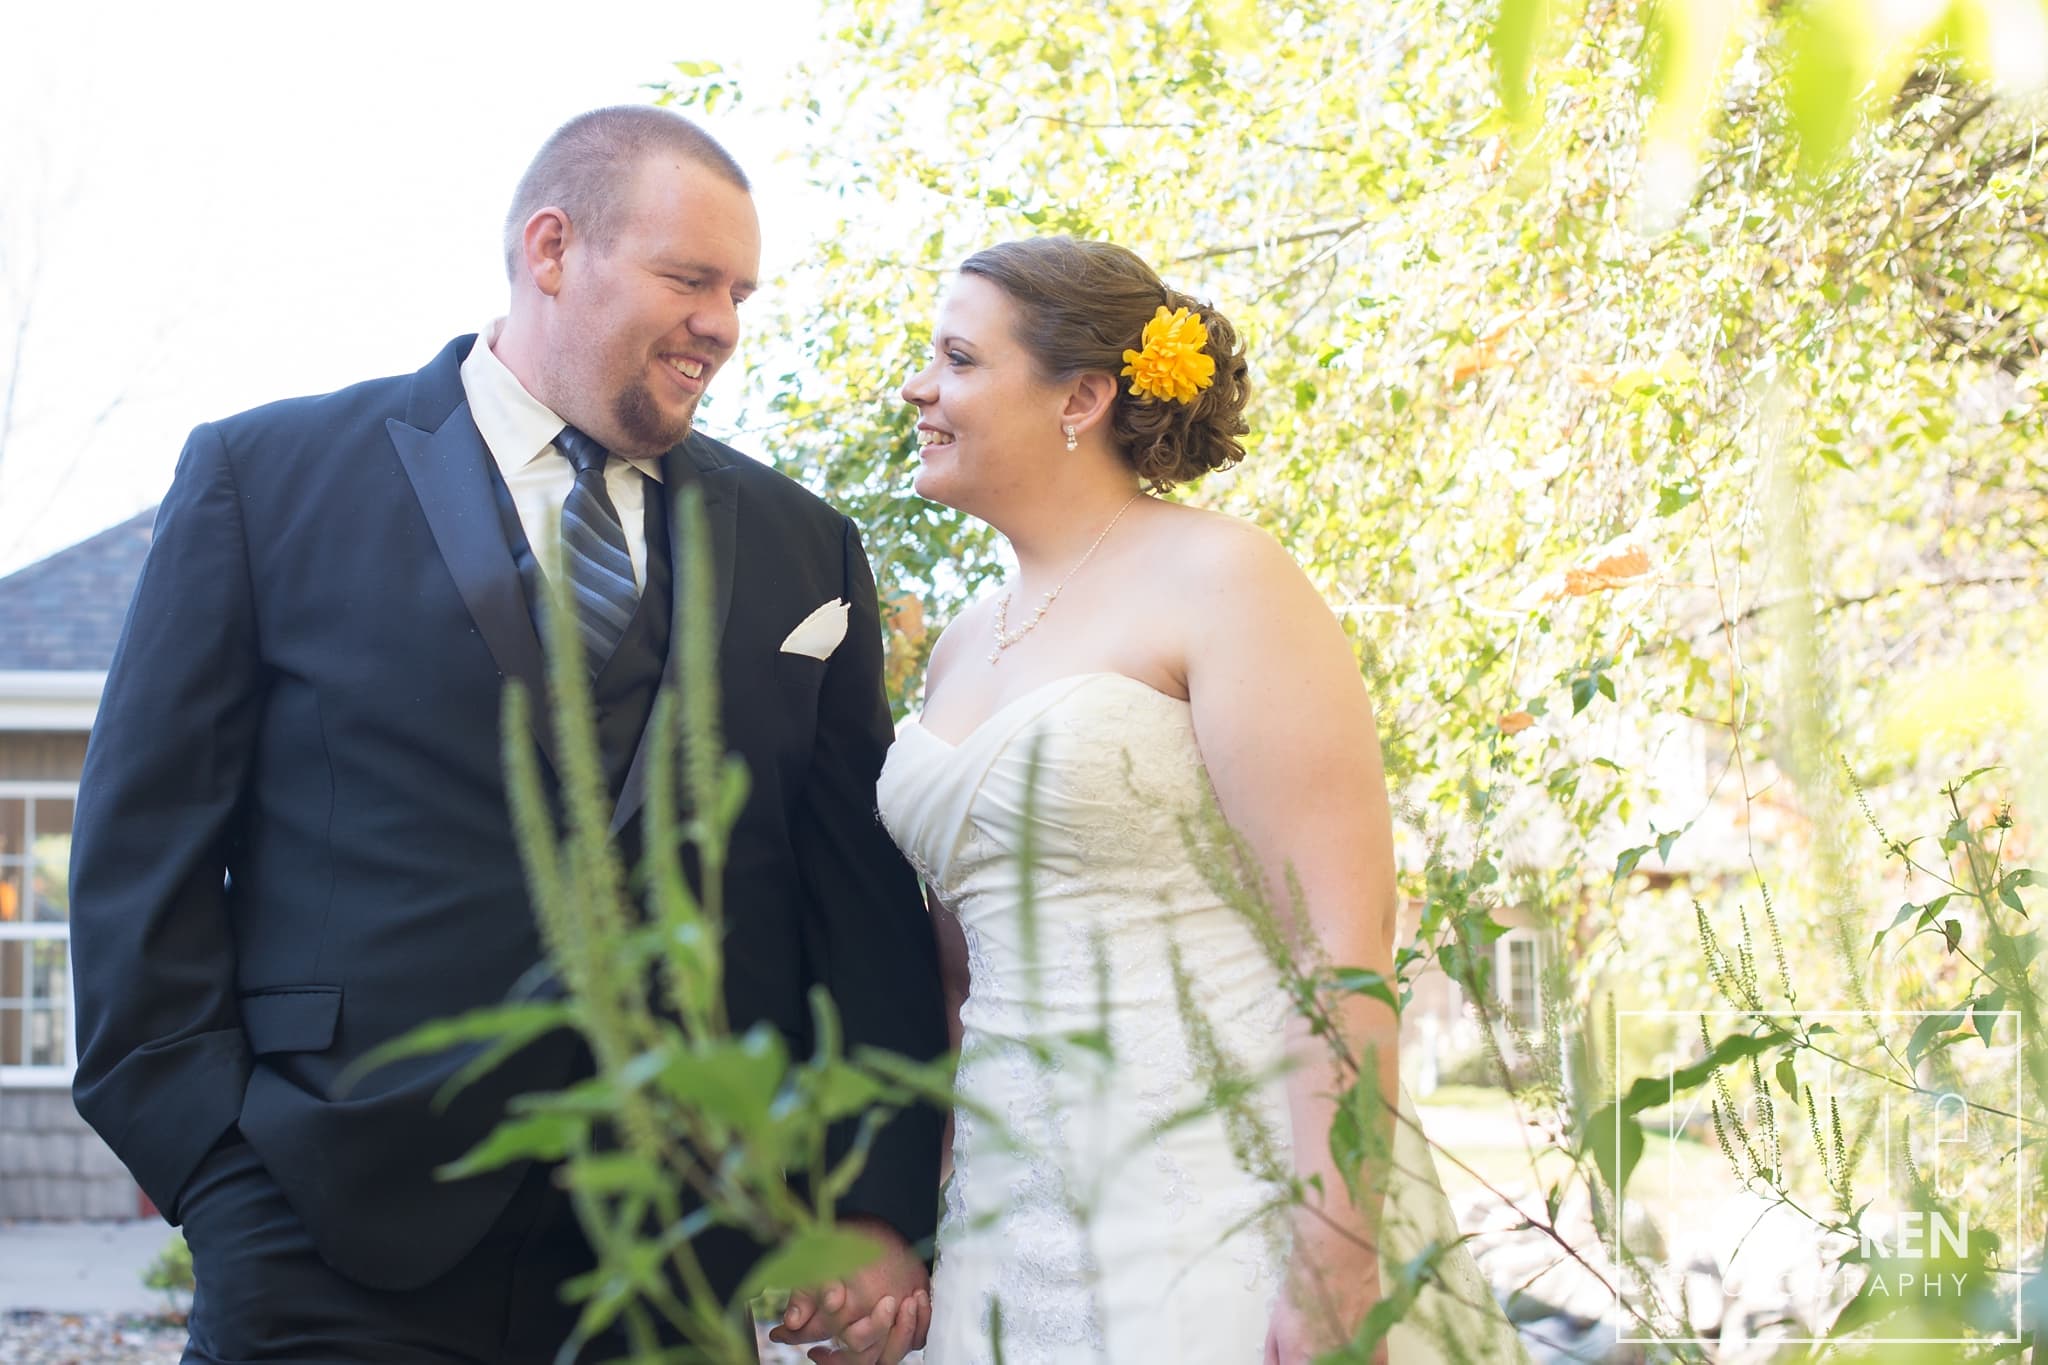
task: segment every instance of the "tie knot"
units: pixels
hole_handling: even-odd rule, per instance
[[[570,463],[578,476],[593,471],[602,473],[609,454],[605,448],[591,437],[572,426],[566,426],[553,442],[557,448]]]

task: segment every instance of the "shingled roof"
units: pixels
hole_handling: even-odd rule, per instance
[[[110,666],[129,602],[153,536],[154,508],[0,579],[0,671],[106,671]]]

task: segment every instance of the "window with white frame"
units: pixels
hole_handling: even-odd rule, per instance
[[[68,871],[76,784],[0,782],[0,1085],[68,1084],[76,1062],[70,983]]]
[[[1541,961],[1541,940],[1532,929],[1518,928],[1509,930],[1496,941],[1495,977],[1502,1007],[1507,1016],[1523,1029],[1533,1031],[1541,1025],[1540,975]]]

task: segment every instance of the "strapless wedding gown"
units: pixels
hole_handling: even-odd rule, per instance
[[[1005,1365],[1257,1365],[1282,1277],[1288,1240],[1278,1177],[1292,1161],[1282,1065],[1289,1005],[1272,967],[1240,916],[1212,892],[1183,841],[1182,819],[1210,795],[1188,705],[1123,674],[1093,673],[1056,680],[1012,701],[955,746],[908,720],[888,756],[879,784],[880,813],[892,836],[963,927],[970,965],[950,1178],[940,1227],[927,1365],[992,1364],[998,1335]],[[1462,1246],[1438,1263],[1444,1287],[1428,1289],[1389,1341],[1393,1365],[1522,1360],[1520,1347]],[[1382,1260],[1390,1269],[1458,1234],[1404,1095],[1392,1194],[1381,1217]],[[1205,1078],[1219,1055],[1252,1083],[1242,1104],[1218,1110]]]

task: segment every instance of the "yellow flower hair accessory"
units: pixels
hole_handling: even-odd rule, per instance
[[[1188,403],[1214,382],[1215,360],[1205,352],[1209,337],[1203,322],[1184,307],[1171,312],[1161,305],[1142,331],[1142,351],[1125,350],[1122,375],[1131,377],[1131,395]]]

